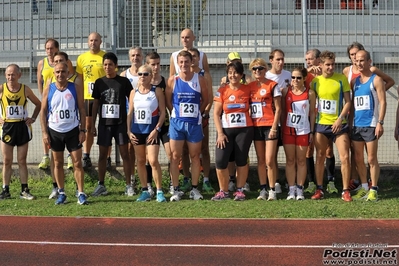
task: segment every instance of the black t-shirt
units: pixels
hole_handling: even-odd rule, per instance
[[[96,80],[94,86],[93,90],[92,97],[99,100],[99,125],[117,125],[121,124],[126,123],[127,117],[127,103],[131,91],[133,88],[128,78],[117,75],[116,77],[112,78],[103,77]]]

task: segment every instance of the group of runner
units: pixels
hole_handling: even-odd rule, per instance
[[[6,68],[6,82],[0,87],[2,115],[3,189],[0,199],[10,198],[9,188],[13,147],[17,146],[21,180],[21,198],[33,199],[27,184],[26,156],[31,133],[31,125],[39,115],[42,128],[44,156],[39,168],[45,169],[50,167],[53,179],[53,188],[49,198],[56,198],[55,204],[64,204],[67,198],[64,186],[64,148],[68,149],[68,168],[73,169],[77,187],[78,204],[88,204],[84,188],[84,169],[92,166],[90,152],[96,135],[99,148],[98,170],[99,182],[91,196],[104,195],[108,193],[104,183],[106,168],[110,163],[112,138],[119,147],[126,184],[125,195],[134,196],[136,165],[141,189],[138,201],[148,201],[155,196],[158,202],[166,202],[162,186],[162,173],[158,158],[160,143],[164,146],[169,163],[171,201],[178,201],[189,190],[189,198],[196,200],[203,199],[199,187],[201,166],[203,170],[202,191],[213,192],[209,179],[210,164],[209,145],[209,119],[212,115],[217,134],[215,164],[220,189],[212,199],[216,201],[230,198],[229,191],[233,191],[234,200],[245,200],[244,190],[250,190],[247,182],[250,144],[254,142],[260,186],[259,200],[276,200],[281,188],[278,177],[277,154],[279,146],[283,145],[286,157],[286,177],[289,190],[287,199],[303,200],[305,192],[313,193],[312,199],[322,199],[324,195],[323,181],[324,163],[327,157],[328,180],[327,191],[331,193],[338,192],[334,184],[334,172],[335,164],[332,146],[335,142],[340,157],[343,186],[342,200],[352,201],[351,190],[355,192],[353,199],[377,200],[379,169],[377,157],[378,139],[382,136],[386,106],[385,91],[395,83],[392,79],[372,65],[370,55],[361,44],[354,43],[347,49],[352,65],[344,70],[344,74],[335,73],[335,54],[328,51],[309,50],[306,56],[307,68],[296,67],[291,72],[284,70],[284,52],[277,48],[269,54],[270,71],[266,60],[257,57],[248,64],[252,75],[245,75],[241,57],[237,52],[231,52],[227,57],[226,77],[222,78],[220,87],[213,97],[212,82],[206,54],[193,47],[195,36],[191,29],[184,29],[181,33],[182,49],[170,56],[170,77],[166,79],[160,75],[160,56],[155,52],[148,53],[143,64],[144,55],[141,47],[132,47],[129,52],[130,67],[118,76],[118,59],[115,54],[100,50],[101,35],[93,31],[88,38],[89,51],[78,57],[75,72],[67,55],[59,50],[58,42],[50,38],[45,45],[47,56],[38,63],[38,84],[42,99],[41,103],[28,87],[18,82],[21,73],[18,66],[13,64]],[[371,180],[369,186],[363,155],[366,146]],[[37,106],[30,117],[26,110],[27,98]],[[352,167],[361,180],[351,179],[350,154],[355,155]],[[184,176],[183,184],[179,184],[179,164],[182,160]],[[309,177],[308,188],[304,189],[307,172]],[[313,146],[316,147],[316,165],[313,158]],[[151,186],[155,181],[156,194]],[[97,115],[100,119],[96,128]],[[50,160],[49,147],[52,153]]]

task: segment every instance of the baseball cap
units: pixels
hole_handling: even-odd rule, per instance
[[[241,57],[239,53],[237,52],[232,52],[228,54],[228,59],[229,61],[236,60],[241,60]]]

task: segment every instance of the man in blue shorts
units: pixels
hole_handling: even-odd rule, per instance
[[[190,199],[198,200],[203,198],[198,189],[198,184],[200,173],[200,158],[203,135],[202,126],[202,115],[209,100],[206,81],[205,78],[193,72],[191,68],[192,62],[192,56],[190,52],[186,51],[181,51],[177,56],[177,63],[181,71],[177,75],[173,75],[169,78],[165,93],[166,99],[166,105],[171,114],[169,130],[171,155],[172,154],[170,169],[171,176],[174,189],[174,193],[169,201],[179,201],[184,193],[179,189],[179,170],[178,166],[183,150],[184,143],[187,142],[191,163],[192,189],[190,192]]]

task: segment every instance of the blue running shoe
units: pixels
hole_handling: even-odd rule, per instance
[[[55,205],[65,204],[66,203],[67,195],[66,197],[65,193],[60,193],[58,196],[57,200],[55,201]]]
[[[78,197],[78,199],[77,203],[81,205],[88,205],[87,196],[85,193],[80,193]]]
[[[162,191],[158,191],[157,194],[156,198],[157,202],[166,202],[166,198],[164,197],[164,193]]]
[[[140,202],[149,201],[151,200],[151,196],[149,192],[147,191],[142,191],[139,197],[136,201]]]

